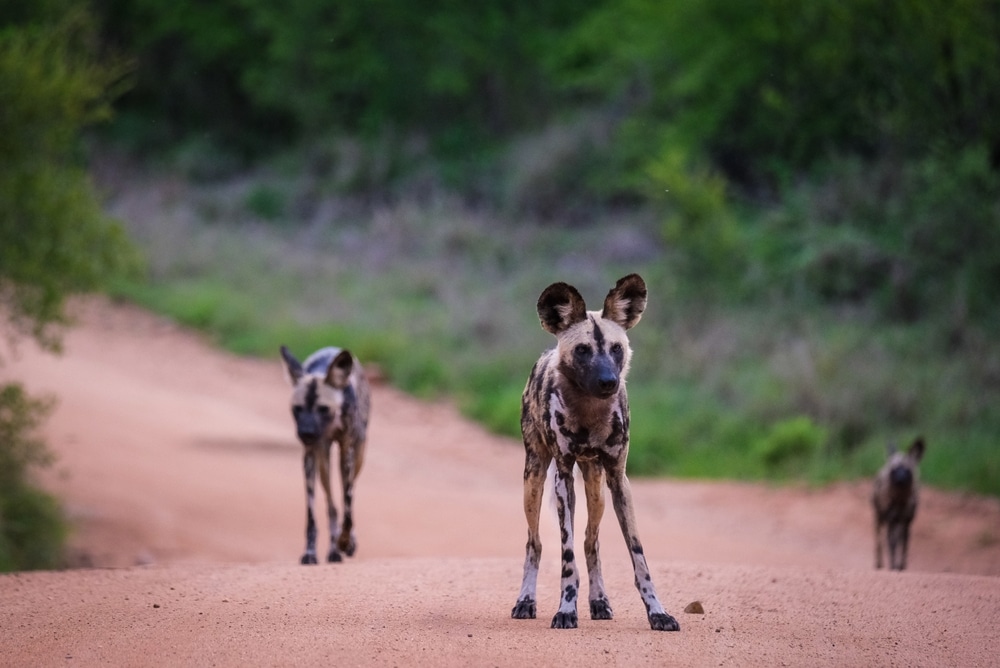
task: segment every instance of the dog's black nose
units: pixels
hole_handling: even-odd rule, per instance
[[[599,378],[597,384],[599,391],[604,394],[609,395],[613,393],[618,387],[618,378],[613,375],[607,375]]]
[[[298,438],[305,444],[312,444],[320,437],[320,426],[317,421],[310,415],[304,414],[299,416],[296,424]]]
[[[908,487],[912,485],[913,475],[909,467],[898,465],[891,469],[890,474],[890,483],[896,487]]]

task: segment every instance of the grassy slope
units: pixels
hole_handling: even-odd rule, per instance
[[[362,359],[380,364],[395,385],[422,396],[453,395],[466,413],[502,433],[517,435],[520,391],[534,358],[553,341],[538,325],[533,305],[543,287],[560,279],[575,284],[594,309],[617,277],[636,270],[648,280],[651,301],[644,321],[633,331],[634,365],[629,387],[633,411],[631,470],[634,474],[820,481],[870,475],[879,466],[887,440],[904,444],[919,432],[930,442],[923,476],[935,485],[1000,495],[1000,459],[994,454],[1000,421],[992,407],[1000,404],[1000,352],[987,339],[974,338],[950,353],[933,324],[891,327],[872,322],[865,314],[775,303],[734,304],[705,296],[679,278],[653,222],[639,217],[573,227],[539,226],[468,209],[440,195],[403,197],[391,204],[356,206],[338,196],[331,180],[279,169],[199,186],[194,179],[119,173],[111,162],[98,172],[100,182],[119,184],[108,203],[149,257],[149,282],[117,286],[122,295],[212,334],[220,344],[242,354],[271,356],[285,342],[301,355],[328,343],[352,348]]]

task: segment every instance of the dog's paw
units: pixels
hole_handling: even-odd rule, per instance
[[[337,545],[340,551],[349,557],[354,556],[357,548],[357,543],[354,534],[342,534],[337,541]]]
[[[680,626],[676,619],[667,613],[654,613],[649,616],[650,625],[652,630],[665,631],[680,631]]]
[[[576,611],[572,612],[557,612],[552,621],[551,628],[564,629],[572,629],[578,627],[578,617]]]
[[[608,620],[613,619],[613,611],[608,600],[605,598],[594,600],[590,600],[590,612],[592,620]]]
[[[312,553],[308,553],[303,554],[300,560],[300,564],[305,565],[310,565],[318,563],[316,555]]]
[[[515,619],[534,619],[536,616],[536,602],[532,599],[523,599],[518,601],[513,608],[510,616]]]
[[[343,558],[340,552],[336,549],[331,549],[327,556],[327,563],[335,563],[342,562]]]

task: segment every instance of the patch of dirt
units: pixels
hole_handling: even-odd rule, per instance
[[[216,351],[197,336],[136,308],[93,298],[74,304],[80,324],[68,334],[63,356],[44,355],[27,344],[3,369],[4,376],[22,381],[32,393],[57,394],[60,403],[44,431],[59,460],[42,482],[64,501],[75,526],[71,547],[78,570],[0,575],[0,665],[439,665],[643,665],[995,665],[1000,648],[1000,501],[925,489],[913,531],[908,572],[874,571],[869,484],[841,484],[822,489],[668,480],[633,480],[639,530],[662,603],[681,623],[681,633],[650,632],[632,577],[628,554],[611,511],[601,524],[604,573],[615,614],[613,621],[591,621],[583,604],[579,629],[564,632],[548,628],[558,602],[559,550],[553,509],[544,510],[538,620],[509,619],[520,583],[526,528],[521,508],[522,446],[471,424],[446,403],[422,403],[381,384],[375,388],[368,456],[356,490],[357,556],[340,565],[298,566],[304,539],[304,498],[300,454],[287,408],[288,389],[279,360],[244,359]],[[584,509],[580,503],[576,524],[581,535]],[[698,600],[704,613],[683,612]]]

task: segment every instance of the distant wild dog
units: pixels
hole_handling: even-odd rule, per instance
[[[604,507],[602,483],[606,475],[615,511],[634,565],[635,584],[642,597],[652,630],[679,631],[679,623],[663,609],[656,595],[637,531],[632,496],[625,470],[629,444],[629,412],[625,384],[631,353],[626,332],[638,322],[647,304],[646,285],[640,276],[633,274],[620,279],[606,297],[602,311],[587,312],[583,298],[575,288],[562,282],[549,285],[537,300],[537,311],[543,328],[557,337],[556,347],[545,352],[534,365],[522,396],[521,425],[526,454],[524,474],[524,509],[528,525],[528,537],[521,589],[511,617],[526,620],[536,616],[536,587],[541,549],[539,520],[544,484],[550,464],[554,463],[554,489],[561,535],[561,600],[551,624],[552,628],[576,628],[580,578],[574,554],[574,464],[580,468],[584,479],[588,513],[584,549],[589,578],[590,615],[595,621],[614,617],[604,585],[599,556],[598,530]]]
[[[326,559],[330,562],[340,562],[343,554],[353,556],[357,547],[353,519],[354,482],[363,465],[370,406],[370,390],[364,371],[356,358],[349,351],[331,347],[316,351],[302,364],[282,345],[281,354],[292,386],[291,407],[298,437],[304,448],[304,469],[307,505],[306,547],[301,559],[301,564],[317,564],[317,526],[314,512],[315,478],[317,470],[326,496],[330,544]],[[333,441],[339,443],[339,461],[342,484],[344,512],[342,525],[338,526],[337,512],[331,494],[330,454]]]
[[[917,437],[905,453],[896,451],[894,446],[890,447],[888,460],[876,476],[872,498],[875,523],[875,569],[883,568],[883,540],[887,543],[889,554],[889,568],[902,571],[906,568],[910,527],[916,513],[918,502],[918,465],[924,453],[925,445],[923,438]]]

